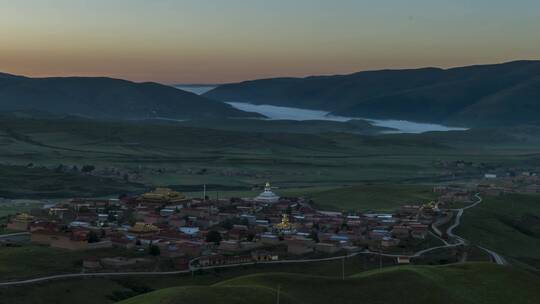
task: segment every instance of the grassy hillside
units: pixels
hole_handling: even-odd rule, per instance
[[[540,111],[540,61],[517,61],[500,64],[472,66],[448,69],[427,68],[406,70],[386,70],[361,72],[347,75],[265,79],[219,86],[203,95],[220,100],[326,110],[339,115],[357,117],[401,119],[416,121],[459,124],[470,126],[498,126],[506,124],[538,123]]]
[[[74,114],[88,117],[134,119],[158,117],[164,117],[177,119],[200,118],[238,117],[258,117],[262,115],[240,111],[226,104],[205,98],[192,93],[156,83],[136,83],[123,80],[100,77],[31,78],[12,76],[0,77],[0,111],[45,111],[57,114]]]
[[[465,212],[462,219],[462,224],[457,230],[457,234],[469,240],[474,243],[495,251],[507,258],[510,262],[527,267],[533,267],[540,271],[540,195],[505,195],[498,197],[488,197],[479,205]]]
[[[170,287],[187,286],[206,286],[215,284],[225,280],[256,273],[282,272],[289,273],[307,274],[337,278],[341,277],[342,261],[326,261],[324,262],[297,264],[262,265],[221,269],[209,271],[198,272],[193,276],[189,274],[181,275],[157,276],[140,276],[125,278],[95,278],[73,279],[53,281],[38,285],[11,287],[6,289],[0,288],[0,304],[6,304],[46,304],[51,303],[62,304],[79,303],[83,304],[102,303],[111,303],[131,297],[141,293]],[[0,275],[4,277],[24,277],[40,272],[40,274],[63,271],[76,272],[80,271],[80,263],[76,263],[83,257],[96,255],[95,251],[81,252],[55,251],[41,256],[42,250],[23,250],[15,248],[7,248],[11,253],[0,252],[0,258],[6,259],[10,263],[21,263],[26,260],[32,260],[32,271],[22,266],[5,266],[3,271],[9,271]],[[366,257],[347,259],[345,262],[347,276],[379,267],[379,259],[371,259]],[[383,265],[394,265],[393,259],[383,259]],[[114,256],[121,253],[118,252],[105,251],[103,255]],[[63,260],[51,266],[59,256]]]
[[[122,304],[162,303],[167,304],[184,303],[196,298],[198,303],[230,303],[229,299],[240,299],[247,294],[246,300],[257,299],[255,303],[276,303],[277,287],[280,286],[280,303],[356,303],[360,300],[364,303],[454,303],[535,303],[540,295],[540,291],[536,288],[540,280],[537,276],[511,268],[507,268],[490,264],[475,263],[439,267],[416,266],[389,268],[381,272],[375,271],[352,276],[343,281],[339,279],[307,275],[278,273],[249,275],[222,282],[208,287],[176,287],[146,294],[123,301]]]

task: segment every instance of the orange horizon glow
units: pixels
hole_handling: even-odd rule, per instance
[[[450,67],[528,59],[540,59],[540,40],[530,38],[540,30],[540,22],[534,12],[540,11],[540,2],[525,0],[518,7],[501,0],[453,1],[434,0],[388,1],[347,0],[337,3],[319,0],[274,1],[250,0],[211,1],[169,0],[152,1],[134,0],[103,1],[61,0],[12,1],[0,0],[0,72],[35,77],[68,76],[103,76],[138,81],[153,81],[167,84],[182,83],[223,83],[270,77],[300,77],[312,75],[345,74],[368,70],[428,67]]]

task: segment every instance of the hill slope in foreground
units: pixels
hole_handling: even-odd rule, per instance
[[[229,105],[172,87],[150,82],[142,83],[137,83],[124,80],[101,77],[69,77],[31,78],[0,73],[0,111],[43,111],[55,114],[74,115],[97,118],[117,118],[126,119],[161,118],[180,119],[203,118],[248,117],[262,117],[258,114],[246,112],[236,109]]]
[[[119,302],[123,304],[161,303],[165,304],[192,303],[276,303],[277,286],[280,286],[280,303],[452,303],[536,303],[540,296],[540,291],[537,287],[540,280],[536,275],[512,268],[486,263],[469,263],[446,266],[412,266],[388,268],[381,271],[372,271],[349,277],[345,280],[318,276],[279,273],[248,275],[205,287],[197,286],[188,286],[163,289]]]
[[[204,96],[225,101],[244,102],[330,111],[333,114],[352,117],[361,117],[404,120],[450,124],[461,124],[467,126],[499,126],[505,124],[539,123],[540,104],[540,61],[516,61],[500,64],[470,66],[450,69],[430,68],[395,70],[366,71],[347,75],[317,76],[302,78],[281,78],[265,79],[222,85],[204,94]]]

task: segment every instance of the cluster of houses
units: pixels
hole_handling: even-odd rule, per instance
[[[305,258],[335,255],[368,249],[380,252],[391,252],[399,247],[401,252],[413,243],[422,242],[426,237],[430,225],[438,215],[439,211],[436,203],[404,205],[393,213],[374,213],[350,214],[339,212],[317,210],[304,198],[284,198],[274,194],[268,183],[264,191],[255,198],[207,199],[191,199],[178,192],[165,188],[158,188],[153,191],[133,197],[123,197],[119,199],[76,199],[48,206],[38,214],[21,214],[11,217],[7,228],[12,230],[29,231],[33,243],[71,250],[94,250],[116,247],[137,251],[145,250],[161,258],[171,258],[176,269],[186,269],[190,261],[202,267],[253,262],[273,261],[301,256]],[[98,268],[103,265],[131,265],[143,263],[144,259],[130,259],[119,257],[111,257],[100,260],[84,260],[85,267]]]
[[[481,181],[478,183],[477,188],[478,192],[486,195],[495,196],[511,193],[526,194],[536,194],[540,193],[540,175],[534,172],[528,171],[512,170],[508,170],[500,173],[486,173]]]

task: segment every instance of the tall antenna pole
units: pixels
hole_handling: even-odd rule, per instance
[[[379,271],[383,270],[382,269],[382,251],[380,248],[379,253]]]
[[[204,184],[203,189],[203,200],[206,201],[206,184]]]
[[[345,257],[343,257],[342,260],[342,280],[345,280]]]

